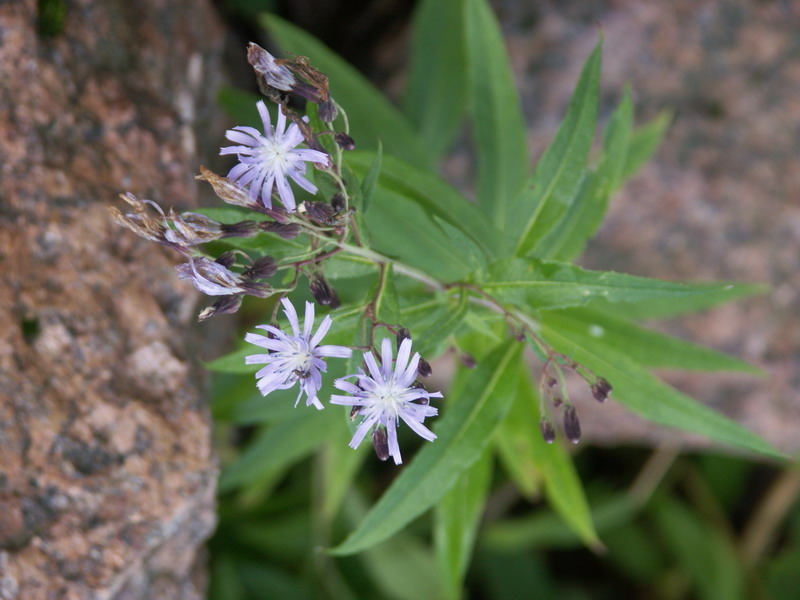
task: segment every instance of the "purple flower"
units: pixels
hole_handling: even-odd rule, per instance
[[[220,155],[236,154],[240,162],[228,174],[228,178],[242,188],[249,186],[249,196],[255,202],[260,196],[266,208],[272,208],[271,196],[274,185],[286,210],[292,212],[296,210],[296,202],[287,178],[291,178],[302,188],[312,194],[316,194],[318,188],[305,178],[306,166],[305,162],[317,163],[328,166],[330,162],[328,155],[317,150],[294,148],[303,141],[303,136],[297,124],[292,124],[286,129],[286,116],[279,109],[276,127],[272,127],[269,113],[263,101],[256,104],[264,126],[264,135],[255,128],[243,126],[235,127],[225,133],[227,139],[240,145],[221,148]]]
[[[396,363],[392,368],[392,342],[387,338],[382,340],[381,352],[382,366],[379,367],[372,353],[365,353],[364,358],[369,374],[360,369],[358,374],[350,375],[335,381],[335,387],[352,395],[350,396],[332,395],[331,403],[357,407],[362,419],[349,445],[353,448],[357,448],[370,428],[374,428],[373,441],[380,456],[384,438],[389,452],[396,464],[402,463],[396,430],[400,420],[404,421],[413,431],[426,440],[432,441],[437,437],[423,424],[424,418],[438,415],[438,410],[426,403],[431,398],[442,398],[441,392],[429,393],[424,388],[415,386],[420,355],[416,352],[410,360],[412,342],[410,338],[403,339],[399,347]],[[357,377],[356,384],[345,380],[351,377]],[[386,429],[386,437],[380,430],[381,426]]]
[[[312,405],[321,410],[323,406],[317,397],[321,384],[321,373],[328,369],[322,357],[334,357],[347,358],[351,356],[352,350],[343,346],[331,345],[318,345],[331,326],[332,321],[330,316],[326,316],[313,336],[312,332],[315,311],[313,303],[306,302],[304,325],[302,336],[296,310],[290,301],[285,298],[281,301],[292,329],[292,335],[288,335],[276,327],[269,325],[262,325],[257,328],[267,330],[269,336],[248,333],[245,338],[248,342],[267,349],[270,353],[250,355],[245,358],[246,364],[267,364],[255,374],[258,380],[257,387],[264,396],[277,389],[288,389],[300,380],[300,387],[295,406],[304,392],[307,397],[306,405]]]
[[[268,284],[256,282],[249,278],[232,271],[218,261],[213,261],[204,257],[193,257],[188,262],[177,265],[178,278],[190,280],[196,288],[207,295],[218,296],[225,296],[235,294],[247,294],[263,298],[269,296],[272,292],[272,288]]]

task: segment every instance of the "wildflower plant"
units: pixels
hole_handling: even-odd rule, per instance
[[[263,99],[228,90],[223,99],[227,108],[245,107],[220,154],[232,157],[227,178],[202,168],[200,176],[228,206],[178,214],[126,193],[132,212],[113,211],[117,222],[184,255],[177,273],[214,301],[200,313],[200,320],[237,311],[246,295],[262,301],[263,334],[247,333],[243,348],[208,365],[217,372],[248,377],[215,402],[215,412],[236,425],[261,424],[260,435],[226,465],[219,485],[222,494],[240,490],[251,498],[269,489],[301,459],[314,455],[319,518],[328,522],[314,542],[336,555],[358,554],[399,533],[416,517],[434,508],[434,541],[440,591],[420,590],[414,597],[458,596],[496,462],[524,497],[533,498],[542,485],[555,510],[586,544],[599,545],[590,511],[566,449],[581,440],[581,405],[612,400],[657,424],[702,435],[717,443],[776,457],[779,453],[759,437],[658,380],[651,368],[753,370],[738,360],[646,329],[636,322],[682,314],[759,291],[757,287],[730,283],[679,283],[580,268],[573,263],[599,227],[611,196],[653,153],[668,124],[666,115],[635,128],[630,92],[624,91],[606,124],[599,152],[591,154],[598,118],[602,37],[586,62],[560,128],[536,166],[531,169],[520,107],[500,30],[486,0],[424,1],[417,8],[408,87],[402,110],[394,107],[348,65],[309,35],[273,16],[265,17],[264,26],[282,51],[280,58],[254,43],[246,51]],[[472,130],[476,161],[475,198],[468,198],[440,177],[438,166],[465,119]],[[353,490],[368,434],[378,458],[404,467],[369,511],[353,516],[365,502],[364,491]],[[458,366],[450,381],[430,382],[431,363],[442,356]],[[347,514],[344,540],[329,531],[339,514]],[[303,397],[320,412],[291,407]],[[306,307],[302,324],[295,308]],[[325,314],[315,331],[315,315]]]

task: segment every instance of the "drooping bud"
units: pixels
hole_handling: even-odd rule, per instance
[[[396,334],[396,341],[398,348],[405,339],[411,339],[411,334],[409,330],[405,327],[401,327]]]
[[[259,228],[263,231],[273,233],[284,239],[295,239],[301,232],[302,230],[299,224],[291,223],[259,222]]]
[[[223,296],[212,305],[202,310],[198,316],[198,321],[202,322],[213,316],[224,314],[231,314],[237,312],[241,306],[243,298],[243,294],[237,294],[235,295]]]
[[[459,357],[460,361],[466,368],[470,369],[474,369],[477,364],[475,358],[471,354],[467,353],[462,353]]]
[[[417,370],[419,375],[423,377],[429,377],[432,373],[432,368],[430,364],[424,359],[420,357],[418,364],[418,368]]]
[[[548,387],[553,388],[557,385],[558,381],[555,377],[550,377],[547,382]]]
[[[387,432],[384,427],[379,427],[373,430],[372,437],[373,446],[377,456],[382,461],[386,461],[390,455],[389,450]]]
[[[346,205],[344,197],[341,193],[336,193],[331,199],[331,205],[336,213],[340,213],[344,210]]]
[[[546,443],[551,444],[555,441],[556,437],[556,432],[554,427],[552,423],[547,419],[543,417],[540,421],[540,428],[543,438]]]
[[[217,258],[215,262],[221,265],[227,269],[229,269],[235,264],[235,260],[236,254],[232,251],[226,251]]]
[[[320,304],[324,306],[329,306],[334,309],[339,306],[339,300],[337,295],[333,289],[330,286],[322,274],[317,274],[309,278],[309,285],[311,293],[315,300]]]
[[[564,432],[567,438],[574,444],[579,443],[581,436],[581,428],[576,409],[572,404],[566,406],[564,410],[563,421]]]
[[[605,402],[612,390],[612,387],[608,381],[601,377],[591,386],[591,391],[594,398],[599,402]]]
[[[249,281],[239,274],[232,271],[223,264],[204,257],[193,257],[188,262],[177,265],[178,279],[189,279],[196,288],[207,295],[220,296],[228,296],[234,294],[247,294],[263,298],[269,296],[272,292],[272,288],[268,284]]]
[[[223,224],[220,226],[222,231],[222,238],[233,237],[239,237],[244,238],[251,237],[260,231],[258,225],[255,221],[242,221],[231,224]]]
[[[361,411],[362,407],[360,406],[353,406],[350,411],[349,416],[350,421],[354,421],[355,419]]]
[[[277,264],[273,256],[265,256],[253,262],[253,265],[245,270],[244,275],[251,279],[266,279],[273,276],[277,270]]]
[[[343,132],[338,132],[334,134],[334,139],[338,146],[345,150],[349,151],[355,149],[356,144],[354,139],[349,135]]]
[[[563,403],[562,397],[558,396],[554,396],[552,399],[552,403],[553,407],[557,409],[561,407]]]

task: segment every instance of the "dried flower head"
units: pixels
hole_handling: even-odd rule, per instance
[[[218,296],[227,296],[237,294],[245,294],[264,298],[269,296],[272,292],[272,288],[267,284],[254,281],[247,277],[233,271],[223,264],[204,257],[193,257],[189,261],[176,266],[179,279],[189,279],[196,288],[207,295]]]

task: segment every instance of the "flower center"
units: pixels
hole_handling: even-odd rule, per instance
[[[289,169],[293,162],[290,157],[290,149],[276,139],[268,139],[262,142],[261,153],[262,160],[276,171],[282,173],[286,173]]]

